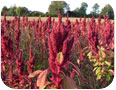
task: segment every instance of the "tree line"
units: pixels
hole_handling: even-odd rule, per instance
[[[46,17],[48,16],[57,17],[57,14],[60,13],[64,16],[68,15],[66,14],[68,13],[70,17],[82,17],[86,16],[87,17],[92,17],[90,16],[94,15],[94,17],[98,17],[99,16],[103,17],[104,14],[108,15],[110,19],[114,19],[114,13],[112,7],[108,4],[103,7],[101,11],[99,11],[99,7],[100,7],[98,3],[95,3],[92,8],[92,11],[88,14],[87,15],[86,11],[88,7],[88,4],[86,2],[82,2],[81,5],[81,7],[77,7],[75,10],[71,11],[69,5],[70,4],[68,4],[64,1],[52,1],[50,5],[49,4],[48,12],[44,13],[39,11],[31,11],[27,9],[29,8],[18,6],[20,7],[12,6],[9,8],[8,9],[5,5],[2,9],[1,15],[3,15],[5,12],[7,16],[23,16],[21,15],[28,16],[37,16]]]

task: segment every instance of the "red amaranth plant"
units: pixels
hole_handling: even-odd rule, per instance
[[[50,56],[49,59],[50,69],[51,69],[53,73],[52,80],[55,84],[57,88],[60,88],[60,86],[59,86],[61,82],[61,80],[60,75],[59,77],[62,67],[62,65],[63,67],[65,63],[66,64],[68,59],[69,59],[70,52],[73,42],[73,38],[70,40],[65,39],[67,38],[66,32],[67,33],[69,32],[67,31],[62,29],[61,31],[55,30],[57,31],[52,31],[51,36],[50,34],[49,47],[49,52]],[[62,55],[63,53],[63,58],[62,56],[63,60],[62,61],[58,61],[57,57],[58,58],[60,54]]]
[[[1,48],[3,52],[1,53],[4,53],[7,58],[11,58],[13,53],[13,42],[8,36],[4,35],[2,35],[2,40],[1,45],[2,47]]]
[[[27,62],[27,70],[29,73],[29,74],[33,72],[34,66],[34,58],[32,54],[32,46],[30,46],[29,59]]]
[[[60,85],[64,83],[65,84],[63,81],[63,77],[65,76],[66,76],[64,72],[63,73],[63,68],[65,68],[67,66],[70,54],[71,54],[71,50],[74,40],[74,38],[70,39],[68,39],[68,32],[64,26],[60,23],[56,29],[57,30],[52,30],[51,34],[50,35],[49,42],[48,40],[49,44],[49,63],[50,67],[47,69],[43,71],[37,70],[39,71],[36,71],[33,73],[29,75],[29,77],[33,77],[37,75],[40,74],[37,81],[37,86],[39,86],[39,88],[43,88],[41,87],[45,85],[46,87],[46,81],[47,83],[46,78],[47,74],[51,72],[52,76],[50,79],[52,82],[51,81],[52,85],[51,87],[53,88],[54,87],[59,88],[63,88],[66,86]],[[45,84],[41,86],[40,79],[45,80],[44,82]],[[62,72],[63,76],[62,78],[61,76],[61,74]],[[32,76],[33,74],[34,76]],[[73,77],[72,75],[71,77]]]
[[[15,35],[16,49],[20,48],[19,47],[19,39],[21,34],[20,27],[20,18],[18,18],[16,22],[17,22],[16,26]]]
[[[91,48],[94,52],[96,55],[98,52],[98,48],[97,47],[99,44],[98,39],[98,35],[94,28],[93,29],[90,25],[89,27],[88,38],[88,42],[91,47]]]
[[[17,71],[19,76],[23,75],[24,67],[23,68],[24,64],[24,63],[22,59],[22,52],[20,52],[19,55],[16,60],[16,65]]]
[[[107,23],[104,29],[105,39],[106,45],[108,46],[112,40],[113,36],[114,36],[113,31],[112,25]]]
[[[33,71],[34,67],[34,56],[32,54],[32,45],[30,45],[30,46],[29,59],[26,64],[27,64],[27,70],[30,75]],[[31,85],[31,88],[33,88],[32,79],[30,79],[28,80],[30,85]]]
[[[67,13],[67,18],[65,24],[67,28],[67,30],[71,30],[71,23],[69,19],[68,20],[69,16]]]
[[[45,88],[50,89],[65,89],[88,88],[98,88],[107,86],[113,78],[114,74],[113,66],[114,67],[114,30],[114,21],[109,19],[108,15],[104,15],[104,19],[101,20],[100,16],[95,19],[93,15],[91,20],[85,17],[83,19],[81,16],[79,21],[77,17],[75,22],[67,15],[66,21],[62,21],[63,17],[58,13],[58,21],[54,18],[48,17],[45,22],[42,18],[34,19],[32,20],[26,16],[21,19],[20,17],[16,16],[12,19],[8,20],[4,12],[4,17],[1,21],[1,74],[3,82],[7,85],[12,88],[21,88],[19,89],[25,88],[34,89],[32,88],[41,89]],[[31,52],[33,47],[33,53]],[[36,69],[37,71],[32,72]]]

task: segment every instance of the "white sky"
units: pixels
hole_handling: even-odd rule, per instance
[[[18,6],[22,6],[28,8],[28,10],[30,10],[35,11],[33,10],[44,12],[44,13],[48,11],[48,8],[51,2],[51,1],[55,1],[57,0],[2,0],[2,2],[0,2],[1,6],[0,4],[0,10],[3,6],[7,6],[9,9],[10,6],[14,6],[14,5]],[[66,3],[69,4],[70,10],[74,10],[75,8],[80,7],[82,2],[86,2],[88,4],[87,13],[87,14],[91,12],[89,11],[92,11],[92,8],[95,3],[98,3],[100,7],[99,6],[99,10],[100,10],[107,4],[109,3],[107,1],[109,0],[62,0],[64,1],[68,2]],[[59,0],[56,1],[60,1],[61,0]]]

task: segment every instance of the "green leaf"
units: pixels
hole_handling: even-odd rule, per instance
[[[106,63],[109,67],[111,64],[111,62],[105,61],[105,65]]]
[[[101,65],[103,66],[105,63],[106,62],[102,62]]]
[[[101,58],[105,58],[105,53],[101,50],[99,50],[99,54]]]
[[[93,70],[93,73],[97,68],[99,67],[95,67]]]
[[[97,47],[100,51],[100,47],[98,46]]]
[[[102,75],[99,73],[97,76],[97,80],[101,79]]]
[[[60,51],[57,55],[57,62],[60,64],[62,64],[63,60],[63,53],[61,52]]]
[[[103,60],[103,58],[101,57],[99,57],[99,60]]]
[[[109,69],[109,67],[107,66],[105,66],[105,70],[108,71]]]
[[[96,74],[98,74],[100,72],[100,68],[99,66],[96,70]]]
[[[93,65],[96,66],[100,65],[99,64],[99,62],[97,62]]]
[[[96,59],[93,59],[93,62],[96,62]]]
[[[89,61],[96,62],[96,59],[89,59],[91,60]]]
[[[106,79],[108,82],[111,78],[109,74],[106,75]]]
[[[90,60],[92,57],[92,52],[90,51],[87,55],[89,58]]]

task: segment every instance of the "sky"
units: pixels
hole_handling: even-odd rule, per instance
[[[51,1],[62,1],[60,0],[2,0],[2,2],[0,2],[1,6],[0,4],[0,8],[1,10],[3,6],[7,6],[8,8],[15,5],[18,6],[20,6],[28,8],[28,10],[35,11],[40,11],[46,13],[48,10],[48,8],[51,3]],[[61,0],[64,1],[68,4],[69,4],[70,10],[74,10],[75,8],[80,7],[82,2],[86,2],[88,4],[87,13],[87,14],[90,13],[91,10],[92,12],[92,8],[95,3],[98,3],[100,7],[99,8],[100,12],[101,10],[105,5],[109,3],[110,2],[106,2],[109,0]]]

